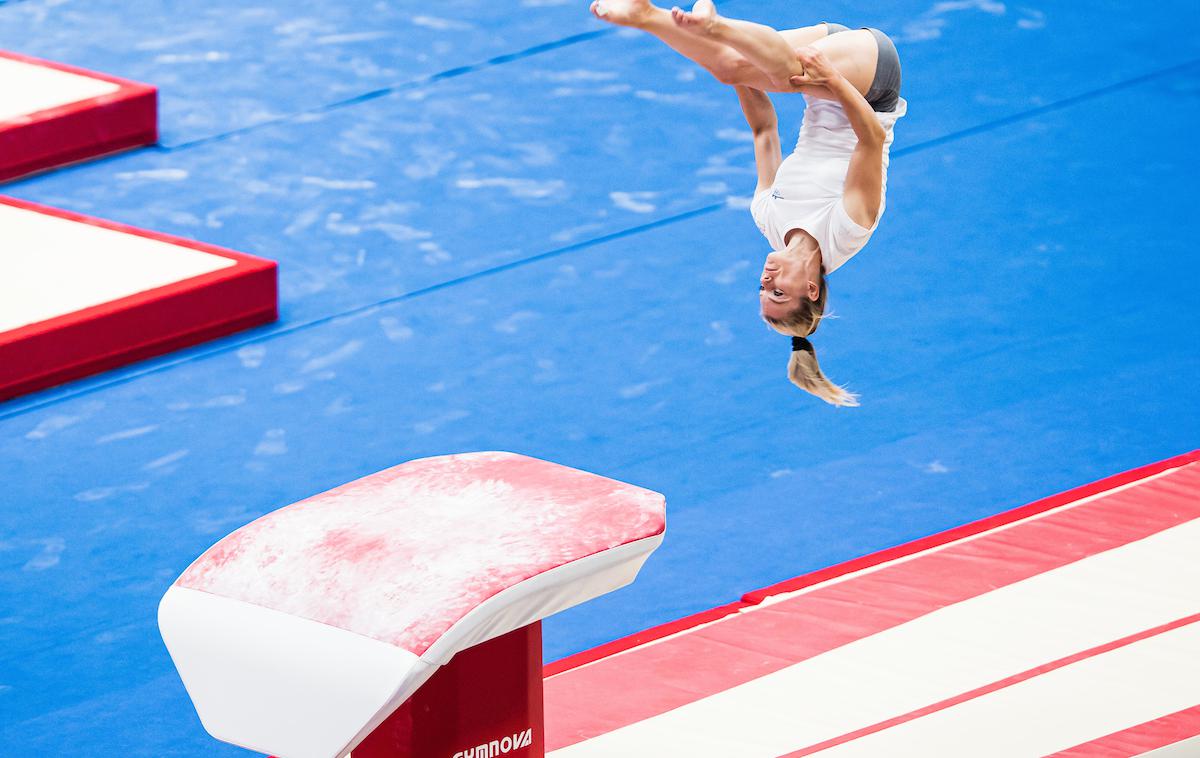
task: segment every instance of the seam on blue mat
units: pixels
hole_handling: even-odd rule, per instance
[[[542,43],[514,52],[501,54],[474,64],[466,64],[373,90],[329,103],[322,104],[264,121],[217,134],[202,137],[175,144],[158,144],[150,148],[163,152],[172,152],[223,140],[262,128],[290,122],[304,116],[336,110],[390,95],[516,61],[584,42],[618,33],[618,28],[610,26],[601,29],[578,33],[560,39]],[[726,0],[725,6],[736,4],[739,0]]]
[[[170,145],[159,144],[151,148],[160,152],[169,153],[221,141],[263,128],[290,122],[308,115],[332,111],[436,83],[443,80],[455,78],[478,71],[516,61],[616,33],[616,28],[605,28],[581,33],[557,40],[540,44],[515,52],[498,55],[478,63],[459,66],[373,90],[336,101],[319,105],[260,122],[224,132]]]
[[[1200,57],[1179,64],[1091,90],[1041,106],[967,128],[895,150],[890,153],[893,157],[905,155],[923,150],[963,138],[986,132],[1044,114],[1072,106],[1084,101],[1136,86],[1161,77],[1176,73],[1200,64]]]

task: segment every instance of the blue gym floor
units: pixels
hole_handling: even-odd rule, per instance
[[[745,209],[754,183],[751,146],[733,93],[651,38],[606,27],[586,14],[586,0],[375,2],[12,0],[0,3],[0,47],[149,82],[161,87],[162,144],[11,184],[5,193],[279,260],[282,315],[277,324],[0,405],[0,756],[229,756],[246,754],[204,734],[156,631],[155,606],[171,581],[214,540],[265,512],[412,457],[497,448],[553,460],[659,490],[669,499],[668,538],[635,585],[547,622],[548,660],[736,598],[745,591],[1005,510],[1056,491],[1197,447],[1200,436],[1200,257],[1195,252],[1196,178],[1200,171],[1200,13],[1194,3],[1040,2],[1037,8],[995,0],[860,2],[727,2],[726,12],[785,27],[828,19],[883,28],[898,41],[910,114],[897,124],[886,217],[868,249],[829,280],[836,315],[815,338],[824,368],[863,396],[861,409],[834,409],[792,388],[784,376],[789,344],[756,318],[757,276],[766,246]],[[777,96],[785,145],[795,137],[803,100]]]

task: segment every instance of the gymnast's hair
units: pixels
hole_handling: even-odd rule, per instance
[[[793,336],[793,347],[788,366],[788,375],[791,382],[801,389],[812,394],[833,405],[842,406],[858,406],[858,397],[830,381],[820,369],[812,344],[806,338],[815,332],[824,314],[828,292],[823,269],[820,277],[818,298],[814,301],[804,297],[800,297],[800,305],[783,319],[777,319],[764,316],[764,320],[778,333]]]

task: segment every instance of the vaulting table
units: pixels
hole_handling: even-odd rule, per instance
[[[665,499],[657,493],[581,471],[515,454],[490,452],[427,458],[399,465],[265,515],[222,539],[192,564],[165,594],[158,613],[162,636],[206,729],[218,739],[285,758],[332,758],[354,752],[354,758],[540,756],[543,750],[540,619],[630,583],[665,534]]]

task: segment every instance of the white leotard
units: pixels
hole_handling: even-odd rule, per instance
[[[815,238],[821,250],[825,273],[831,273],[856,254],[870,238],[883,214],[886,197],[887,171],[895,121],[906,114],[907,102],[901,97],[893,111],[875,114],[886,133],[882,160],[883,186],[879,215],[869,229],[850,219],[842,201],[846,173],[857,138],[840,102],[805,96],[806,108],[795,149],[783,162],[778,171],[773,186],[755,195],[750,209],[757,226],[775,250],[783,250],[787,233],[793,229],[802,229]]]

